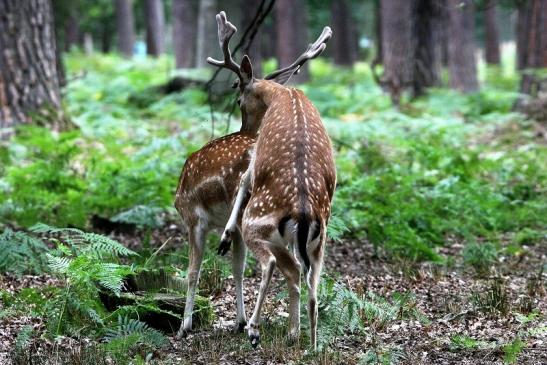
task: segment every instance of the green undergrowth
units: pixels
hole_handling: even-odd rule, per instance
[[[322,60],[315,60],[311,65],[312,80],[301,87],[320,111],[334,143],[338,175],[338,186],[334,202],[332,224],[328,231],[333,238],[365,238],[373,244],[379,254],[414,260],[442,260],[437,248],[454,238],[465,243],[488,242],[496,246],[504,237],[514,236],[516,245],[537,243],[545,239],[547,208],[545,189],[547,149],[534,133],[534,123],[511,111],[516,97],[517,77],[503,64],[503,73],[485,68],[481,73],[483,81],[481,92],[465,95],[444,88],[432,89],[424,96],[412,101],[405,97],[399,110],[392,107],[388,98],[374,82],[368,65],[359,63],[351,70],[342,70]],[[131,96],[146,92],[175,75],[170,58],[125,60],[112,55],[85,56],[73,52],[66,59],[70,82],[65,91],[66,109],[79,128],[69,132],[57,133],[40,127],[22,126],[14,139],[0,145],[0,223],[23,228],[41,222],[64,227],[90,228],[93,217],[97,216],[147,229],[157,228],[171,222],[173,196],[185,158],[204,144],[211,136],[225,134],[227,115],[216,111],[213,126],[206,93],[196,87],[158,97],[146,104],[131,103]],[[188,74],[200,80],[207,79],[207,71]],[[238,129],[237,111],[231,121],[229,130]]]
[[[32,339],[42,337],[52,340],[57,340],[67,336],[75,339],[92,338],[100,342],[98,350],[118,363],[127,363],[139,357],[143,358],[150,357],[169,343],[165,333],[151,327],[160,318],[182,319],[185,287],[175,292],[169,291],[180,303],[176,312],[164,306],[154,295],[160,288],[147,290],[145,295],[136,297],[127,290],[132,278],[147,272],[157,271],[146,266],[154,257],[150,254],[143,264],[138,264],[140,255],[109,237],[72,228],[61,229],[42,224],[31,226],[29,233],[6,230],[0,237],[2,271],[16,275],[27,274],[50,274],[58,280],[50,285],[24,288],[13,292],[5,290],[0,291],[0,321],[27,315],[42,321],[46,324],[40,333],[24,328],[20,331],[16,343],[16,348],[12,355],[24,363],[26,355],[33,356],[23,349],[32,345]],[[218,291],[227,275],[225,267],[217,263],[210,263],[208,259],[203,266],[208,273],[203,276],[203,282],[196,300],[194,315],[196,327],[210,325],[215,318],[209,298],[214,290]],[[185,274],[173,267],[167,266],[168,275]],[[18,251],[11,255],[3,254],[18,246]],[[156,268],[166,263],[164,259],[157,259]],[[152,324],[145,323],[145,317],[150,320]],[[179,329],[175,323],[171,331]]]

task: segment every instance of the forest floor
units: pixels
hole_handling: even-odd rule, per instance
[[[411,300],[405,308],[419,315],[406,316],[402,312],[394,321],[371,323],[364,330],[333,337],[319,354],[311,355],[307,351],[307,318],[304,310],[301,317],[303,330],[301,343],[289,344],[285,341],[287,309],[287,298],[278,295],[285,289],[285,282],[276,271],[263,312],[262,343],[256,351],[251,348],[245,334],[236,334],[232,331],[235,315],[235,299],[234,284],[231,276],[224,281],[222,292],[212,298],[216,317],[212,327],[198,329],[181,342],[170,336],[170,347],[155,355],[152,363],[171,364],[281,364],[294,363],[353,364],[361,363],[444,364],[497,364],[510,363],[513,355],[519,364],[547,364],[547,324],[544,317],[547,312],[544,274],[541,269],[547,259],[547,246],[544,242],[531,246],[523,246],[522,254],[500,259],[500,264],[485,277],[479,277],[461,264],[461,244],[453,242],[441,250],[442,254],[454,258],[449,265],[439,265],[386,261],[376,256],[372,246],[366,242],[346,240],[339,242],[329,242],[325,265],[325,274],[358,294],[374,294],[388,299],[397,293],[411,293]],[[0,319],[0,364],[11,364],[17,335],[24,326],[31,325],[38,333],[43,330],[44,320],[24,317]],[[34,355],[68,353],[74,364],[77,358],[84,363],[82,353],[93,346],[89,341],[60,338],[56,343],[37,337],[28,348]],[[17,277],[0,275],[0,289],[16,293],[24,288],[60,284],[56,279],[46,275]],[[252,264],[245,282],[246,313],[251,314],[259,282],[259,272]],[[131,247],[137,242],[134,238],[125,237],[122,241]],[[179,240],[174,240],[173,245],[181,244]]]

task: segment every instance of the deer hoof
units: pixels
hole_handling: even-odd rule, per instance
[[[229,241],[221,240],[217,251],[218,255],[224,256],[230,249],[231,247],[231,241]]]
[[[250,342],[252,347],[255,348],[259,345],[260,341],[260,335],[258,334],[256,335],[252,334],[254,335],[249,335]]]
[[[244,322],[237,323],[234,329],[236,333],[243,333],[245,329],[247,323],[245,322],[247,321],[242,321]]]
[[[230,250],[232,241],[230,233],[228,231],[224,231],[217,252],[219,255],[223,256]]]

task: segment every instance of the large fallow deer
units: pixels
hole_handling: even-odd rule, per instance
[[[287,281],[289,292],[289,338],[297,339],[300,331],[300,278],[302,265],[309,291],[308,309],[311,333],[311,345],[316,350],[317,314],[317,291],[322,267],[327,228],[336,181],[336,173],[331,143],[317,110],[302,91],[284,86],[266,79],[262,80],[253,78],[252,66],[248,58],[244,57],[241,67],[245,84],[241,90],[241,108],[251,115],[261,115],[257,142],[253,148],[250,165],[242,177],[234,206],[221,241],[221,247],[229,245],[232,238],[239,235],[237,226],[239,213],[250,193],[250,198],[245,207],[241,223],[243,241],[259,261],[262,271],[262,278],[254,311],[248,325],[248,335],[252,345],[257,346],[260,340],[259,327],[261,310],[274,269],[277,265]],[[326,26],[318,41],[309,47],[319,53],[326,47],[325,43],[332,35],[331,29]],[[274,77],[289,77],[297,70],[289,68],[274,73]],[[221,62],[208,60],[212,63],[222,67]]]
[[[243,95],[247,85],[251,81],[232,58],[229,48],[229,41],[237,30],[226,18],[225,12],[221,12],[217,17],[219,40],[225,59],[224,61],[208,60],[216,66],[227,68],[238,75],[237,84],[242,95],[239,101],[242,114],[242,123],[240,131],[211,141],[201,149],[190,156],[186,161],[180,176],[175,198],[175,207],[182,218],[188,232],[189,252],[188,284],[184,318],[177,335],[179,339],[192,330],[192,318],[195,294],[199,279],[205,246],[205,238],[210,230],[224,228],[232,210],[241,177],[248,167],[250,157],[249,150],[256,140],[258,128],[265,111],[256,110],[252,105],[243,102]],[[236,330],[242,331],[246,324],[246,319],[242,284],[246,251],[239,229],[235,229],[231,236],[234,242],[232,266],[236,289],[237,312],[236,319]],[[283,84],[308,60],[320,54],[325,47],[320,46],[329,38],[320,38],[290,66],[266,76],[272,82]],[[219,247],[219,254],[225,254],[231,246],[225,244]],[[241,215],[235,220],[240,221]]]

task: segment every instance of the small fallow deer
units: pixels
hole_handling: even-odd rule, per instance
[[[302,91],[284,86],[270,80],[271,75],[262,80],[254,78],[250,60],[244,56],[241,66],[240,107],[248,116],[255,116],[260,124],[257,141],[252,150],[249,167],[242,177],[234,206],[221,241],[221,247],[228,246],[233,238],[239,239],[238,224],[239,219],[243,240],[259,261],[262,271],[262,277],[255,309],[248,325],[248,336],[254,348],[260,341],[259,327],[261,310],[274,269],[277,265],[287,281],[289,292],[289,339],[297,339],[300,331],[300,278],[302,265],[309,293],[308,309],[311,333],[311,346],[316,349],[317,318],[318,314],[317,291],[322,267],[327,228],[336,181],[336,173],[331,142],[317,110]],[[330,27],[325,27],[319,39],[308,47],[307,53],[316,56],[323,51],[332,34]],[[274,78],[288,78],[300,68],[290,67],[273,73]],[[222,62],[209,60],[213,64],[224,67]],[[245,206],[243,215],[240,219],[240,209]]]
[[[205,238],[211,229],[223,229],[227,223],[237,193],[240,180],[249,165],[251,147],[256,141],[257,133],[263,114],[247,110],[246,104],[239,98],[242,114],[242,123],[240,131],[211,141],[198,151],[192,154],[186,161],[180,176],[175,198],[175,205],[188,231],[189,253],[188,284],[184,318],[176,338],[180,338],[192,330],[192,318],[195,294],[199,279],[205,246]],[[246,324],[246,319],[242,284],[245,261],[246,249],[239,230],[234,230],[231,236],[234,243],[232,262],[232,267],[236,290],[237,312],[235,329],[242,332]],[[233,60],[228,46],[230,40],[237,30],[226,18],[225,12],[221,12],[217,17],[219,40],[225,58],[224,62],[207,60],[216,66],[227,68],[237,74],[239,90],[242,94],[250,80],[241,70],[240,66]],[[308,60],[317,56],[319,44],[314,44],[314,48],[309,48],[298,60],[288,67],[270,74],[266,78],[280,84],[286,83],[291,75],[295,72]],[[219,254],[225,254],[229,249],[230,245],[222,245],[219,249]],[[240,222],[241,214],[235,219]]]

